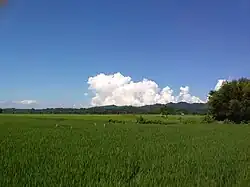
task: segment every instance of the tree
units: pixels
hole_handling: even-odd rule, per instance
[[[209,113],[217,120],[228,120],[233,121],[237,123],[244,121],[249,121],[250,119],[250,79],[244,78],[239,78],[241,79],[230,81],[232,82],[227,82],[224,84],[222,86],[219,90],[215,91],[210,91],[209,95],[209,99],[208,103],[209,107]]]
[[[172,114],[173,116],[175,114],[175,110],[174,109],[170,107],[165,106],[160,109],[161,111],[161,115],[167,118],[168,116],[168,115]]]
[[[3,109],[1,107],[0,110],[0,114],[3,113]]]

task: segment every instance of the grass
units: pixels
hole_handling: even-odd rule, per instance
[[[194,123],[181,124],[178,117],[172,116],[165,120],[171,121],[172,125],[142,124],[136,124],[132,121],[137,117],[132,115],[118,116],[119,115],[108,116],[88,115],[84,116],[76,115],[0,115],[0,186],[66,186],[142,186],[219,186],[250,186],[250,125],[200,124],[200,118],[192,116],[184,117]],[[106,123],[110,118],[129,122],[125,124]],[[143,116],[151,120],[161,119],[161,116]]]

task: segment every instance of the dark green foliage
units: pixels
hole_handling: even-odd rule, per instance
[[[211,123],[215,122],[215,120],[213,116],[209,115],[205,115],[202,120],[202,123]]]
[[[175,114],[179,115],[183,113],[184,114],[201,114],[205,115],[207,112],[208,107],[207,104],[201,103],[194,103],[192,104],[184,102],[181,102],[177,103],[171,103],[167,104],[167,107],[170,108],[175,109],[176,113]]]
[[[182,122],[180,123],[187,124],[194,124],[199,122],[197,120],[189,119],[182,119]]]
[[[143,124],[147,123],[146,122],[146,120],[141,116],[140,116],[136,118],[136,123]]]
[[[117,123],[126,124],[126,121],[113,119],[109,119],[109,121],[107,122],[112,123]]]
[[[3,113],[3,109],[1,107],[0,110],[0,114]]]
[[[218,91],[211,91],[210,93],[208,105],[209,105],[209,111],[212,116],[217,120],[218,120],[222,121],[227,119],[227,120],[239,123],[243,121],[249,121],[250,119],[250,79],[242,78],[238,80],[234,80],[230,82],[226,82]]]
[[[168,107],[164,106],[166,107],[162,107],[161,110],[161,115],[166,118],[170,113]]]
[[[166,125],[171,124],[169,122],[160,120],[150,120],[146,119],[141,116],[140,116],[136,118],[136,123],[139,124],[161,124]]]
[[[205,114],[207,111],[207,105],[205,104],[200,104],[196,103],[192,104],[182,102],[180,103],[170,103],[166,105],[161,104],[149,105],[139,107],[127,106],[117,106],[113,105],[109,106],[94,107],[90,108],[82,108],[78,109],[74,108],[57,108],[35,109],[21,109],[9,108],[3,109],[3,113],[8,114],[161,114],[162,110],[166,110],[168,116],[169,115],[191,114]]]

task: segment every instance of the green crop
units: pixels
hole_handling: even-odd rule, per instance
[[[170,116],[166,119],[156,116],[146,115],[142,118],[153,121],[166,120],[171,125],[153,124],[139,124],[135,122],[138,116],[130,115],[57,115],[0,115],[0,186],[6,187],[11,186],[15,187],[22,186],[63,186],[67,187],[78,186],[105,186],[109,187],[116,186],[120,187],[125,186],[198,186],[249,186],[250,182],[250,126],[246,125],[220,124],[213,123],[209,124],[201,124],[202,119],[198,116]]]

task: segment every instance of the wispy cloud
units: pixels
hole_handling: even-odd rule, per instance
[[[26,105],[37,104],[39,103],[35,100],[23,100],[21,101],[13,101],[14,103]]]
[[[33,108],[39,106],[39,103],[35,100],[23,100],[19,101],[0,101],[0,107],[3,108]]]

